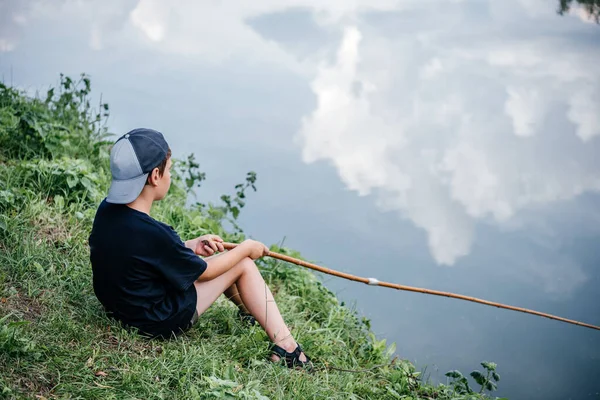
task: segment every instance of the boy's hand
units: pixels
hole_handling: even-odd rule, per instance
[[[269,251],[268,247],[266,247],[263,243],[253,240],[248,239],[241,243],[240,246],[247,250],[249,254],[248,255],[251,259],[255,260],[264,256],[268,255]]]
[[[222,243],[223,239],[216,235],[209,235],[211,234],[201,236],[193,240],[196,242],[193,248],[194,252],[198,255],[203,256],[210,256],[218,252],[223,252],[224,248]]]

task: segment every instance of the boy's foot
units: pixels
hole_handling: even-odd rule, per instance
[[[296,344],[295,349],[280,347],[280,346],[273,344],[271,346],[271,353],[272,351],[271,360],[277,362],[284,360],[288,368],[311,366],[311,362],[310,358],[306,355],[300,345],[301,344]]]

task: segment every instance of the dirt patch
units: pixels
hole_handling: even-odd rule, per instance
[[[36,228],[38,240],[47,241],[56,245],[60,245],[66,241],[72,236],[68,229],[65,219],[62,215],[58,214],[51,216],[42,214],[40,215],[32,221],[32,225]]]
[[[18,293],[11,296],[0,298],[0,315],[6,315],[13,312],[19,319],[33,322],[38,321],[41,316],[44,312],[45,308],[41,302],[36,298],[32,298],[22,294]]]
[[[57,383],[57,378],[46,373],[39,373],[23,375],[13,380],[16,391],[21,392],[18,394],[27,395],[31,395],[35,393],[35,399],[44,399],[53,398],[51,393]]]
[[[153,341],[141,339],[135,340],[129,338],[123,339],[113,334],[108,330],[102,337],[101,343],[106,349],[114,351],[114,350],[125,351],[135,354],[144,355],[160,354],[163,350],[161,346]]]

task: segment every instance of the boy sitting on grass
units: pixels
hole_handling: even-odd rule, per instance
[[[214,235],[206,235],[183,242],[173,228],[149,216],[152,205],[166,196],[171,182],[171,151],[163,135],[155,130],[140,128],[131,131],[118,139],[111,150],[110,161],[112,180],[108,195],[100,204],[96,214],[89,240],[94,292],[108,313],[126,326],[135,328],[151,337],[168,337],[185,331],[195,324],[198,318],[222,293],[239,307],[241,315],[250,313],[263,328],[272,342],[272,361],[284,360],[289,367],[308,364],[309,360],[292,336],[281,315],[271,293],[254,262],[268,253],[265,244],[252,240],[246,240],[234,249],[218,255],[213,254],[224,251],[221,237]]]

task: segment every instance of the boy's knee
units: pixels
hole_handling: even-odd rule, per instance
[[[243,269],[245,271],[256,270],[257,268],[255,263],[251,258],[247,257],[240,261],[240,265]]]

